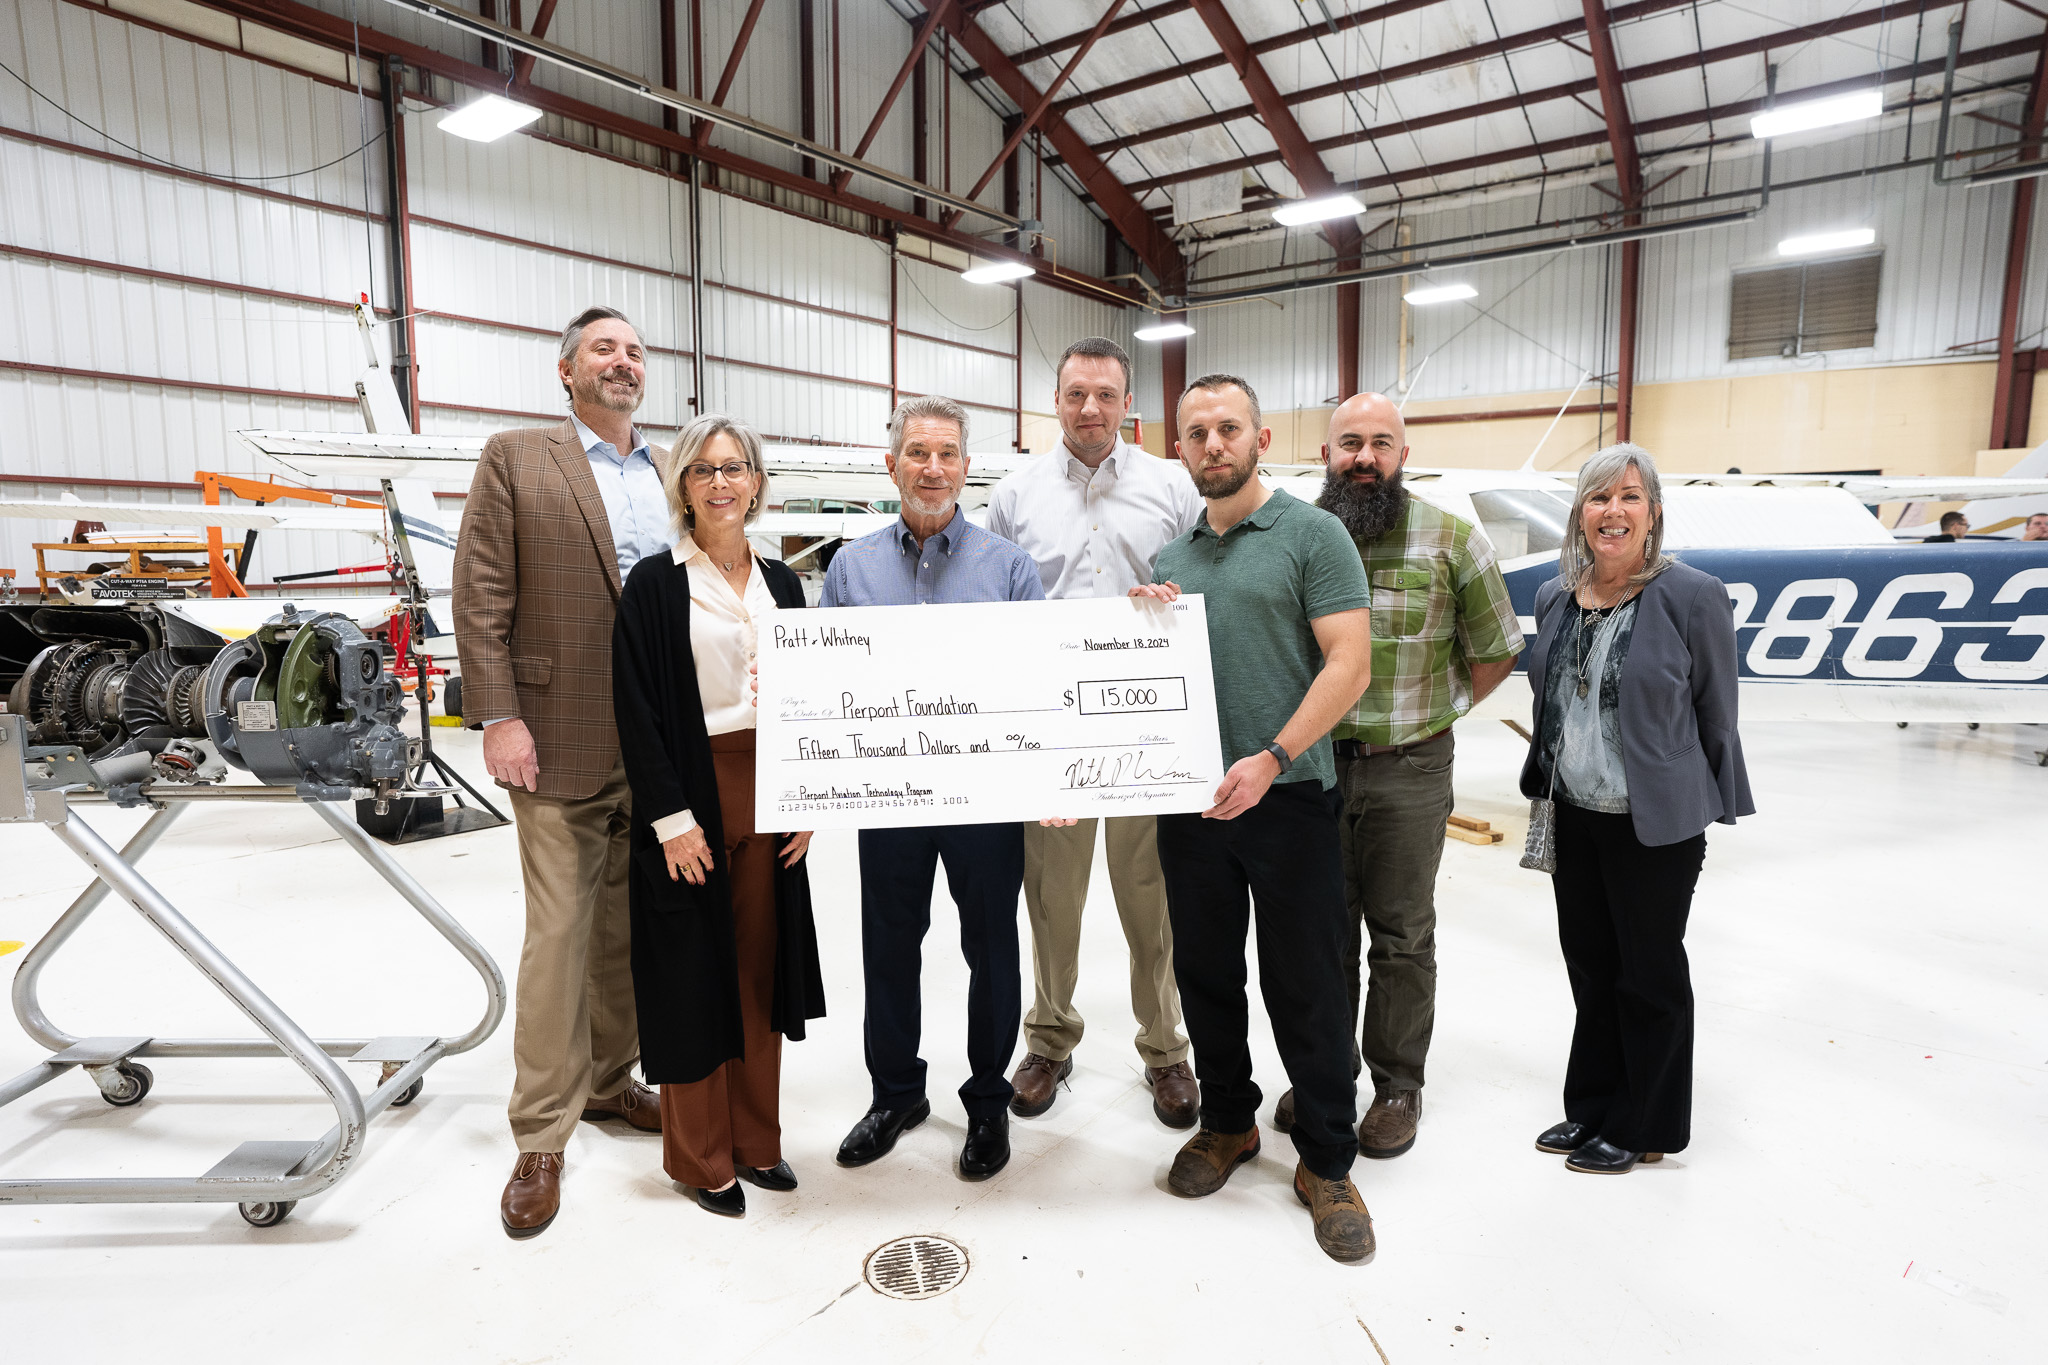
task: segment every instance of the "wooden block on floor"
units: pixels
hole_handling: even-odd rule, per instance
[[[1455,824],[1446,824],[1446,836],[1468,843],[1485,846],[1497,844],[1504,840],[1504,833],[1497,831],[1475,831],[1463,828]]]
[[[1488,821],[1462,816],[1454,813],[1448,817],[1448,824],[1477,833],[1484,833],[1489,831],[1491,827]]]

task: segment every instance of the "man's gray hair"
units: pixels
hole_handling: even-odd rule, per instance
[[[925,418],[951,422],[958,426],[961,451],[965,455],[968,437],[968,415],[964,406],[950,399],[935,394],[903,399],[892,413],[888,427],[889,450],[892,455],[900,455],[903,448],[907,423],[910,419]]]
[[[1637,471],[1653,514],[1646,540],[1643,564],[1629,577],[1630,586],[1640,586],[1660,574],[1676,560],[1662,551],[1665,528],[1660,479],[1653,457],[1645,448],[1624,441],[1599,450],[1581,467],[1560,557],[1559,581],[1566,592],[1575,591],[1593,563],[1583,524],[1584,507],[1590,496],[1612,490],[1632,467]]]
[[[580,313],[563,329],[558,356],[561,362],[571,362],[579,347],[584,330],[592,323],[608,319],[614,319],[625,323],[630,327],[634,326],[622,311],[606,306],[591,306]],[[564,392],[573,398],[573,393],[567,381],[563,381]]]
[[[1201,376],[1190,383],[1176,404],[1175,436],[1178,436],[1179,412],[1189,394],[1196,390],[1219,391],[1227,387],[1236,387],[1243,391],[1249,401],[1252,427],[1255,431],[1262,426],[1260,404],[1257,394],[1249,382],[1238,376],[1219,372]]]
[[[721,434],[730,436],[739,447],[752,474],[755,487],[753,501],[742,523],[750,525],[760,514],[768,497],[768,480],[761,438],[751,426],[735,418],[720,413],[707,413],[694,418],[683,427],[674,446],[662,482],[676,531],[686,533],[694,530],[694,514],[688,498],[686,472],[689,465],[698,461],[710,440]]]

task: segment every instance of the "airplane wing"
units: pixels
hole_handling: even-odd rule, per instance
[[[345,530],[380,535],[385,521],[380,511],[342,507],[295,510],[241,506],[236,507],[132,502],[0,500],[0,517],[72,522],[83,519],[117,525],[183,527],[208,526],[240,530]]]
[[[2048,478],[1947,476],[1910,476],[1794,474],[1726,475],[1669,473],[1661,475],[1664,487],[1685,486],[1770,487],[1782,488],[1823,487],[1841,488],[1864,504],[1916,501],[1963,501],[2015,497],[2048,497]]]
[[[237,437],[278,466],[302,478],[333,476],[420,478],[468,482],[486,439],[481,436],[424,436],[408,434],[334,433],[270,430],[240,430]]]
[[[896,520],[895,513],[792,513],[764,512],[746,528],[749,536],[855,540],[884,528]]]

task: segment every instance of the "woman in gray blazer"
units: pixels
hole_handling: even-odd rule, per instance
[[[1534,735],[1520,783],[1526,796],[1555,800],[1556,863],[1553,881],[1560,937],[1578,1015],[1564,1084],[1565,1120],[1537,1137],[1538,1150],[1566,1155],[1572,1171],[1619,1174],[1688,1145],[1694,1009],[1683,935],[1706,844],[1704,827],[1754,813],[1738,735],[1736,644],[1730,603],[1721,581],[1662,554],[1664,522],[1658,473],[1648,451],[1622,443],[1600,451],[1582,467],[1558,577],[1538,591],[1528,673],[1534,695]]]

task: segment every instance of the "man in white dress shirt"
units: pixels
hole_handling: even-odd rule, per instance
[[[1131,402],[1129,357],[1115,342],[1090,337],[1067,347],[1058,363],[1055,407],[1064,437],[1058,447],[998,484],[988,506],[987,529],[1023,547],[1037,563],[1047,599],[1126,596],[1133,586],[1149,583],[1158,552],[1202,517],[1204,503],[1178,461],[1160,460],[1119,439]],[[1051,1108],[1059,1083],[1068,1078],[1085,1023],[1074,1007],[1082,913],[1088,892],[1097,820],[1056,828],[1025,824],[1025,891],[1034,949],[1034,1002],[1025,1020],[1027,1051],[1013,1078],[1012,1113],[1030,1118]],[[1109,875],[1129,949],[1131,1005],[1138,1024],[1136,1046],[1153,1089],[1155,1114],[1171,1127],[1188,1128],[1197,1118],[1197,1088],[1189,1067],[1172,964],[1172,939],[1152,815],[1104,819]]]

